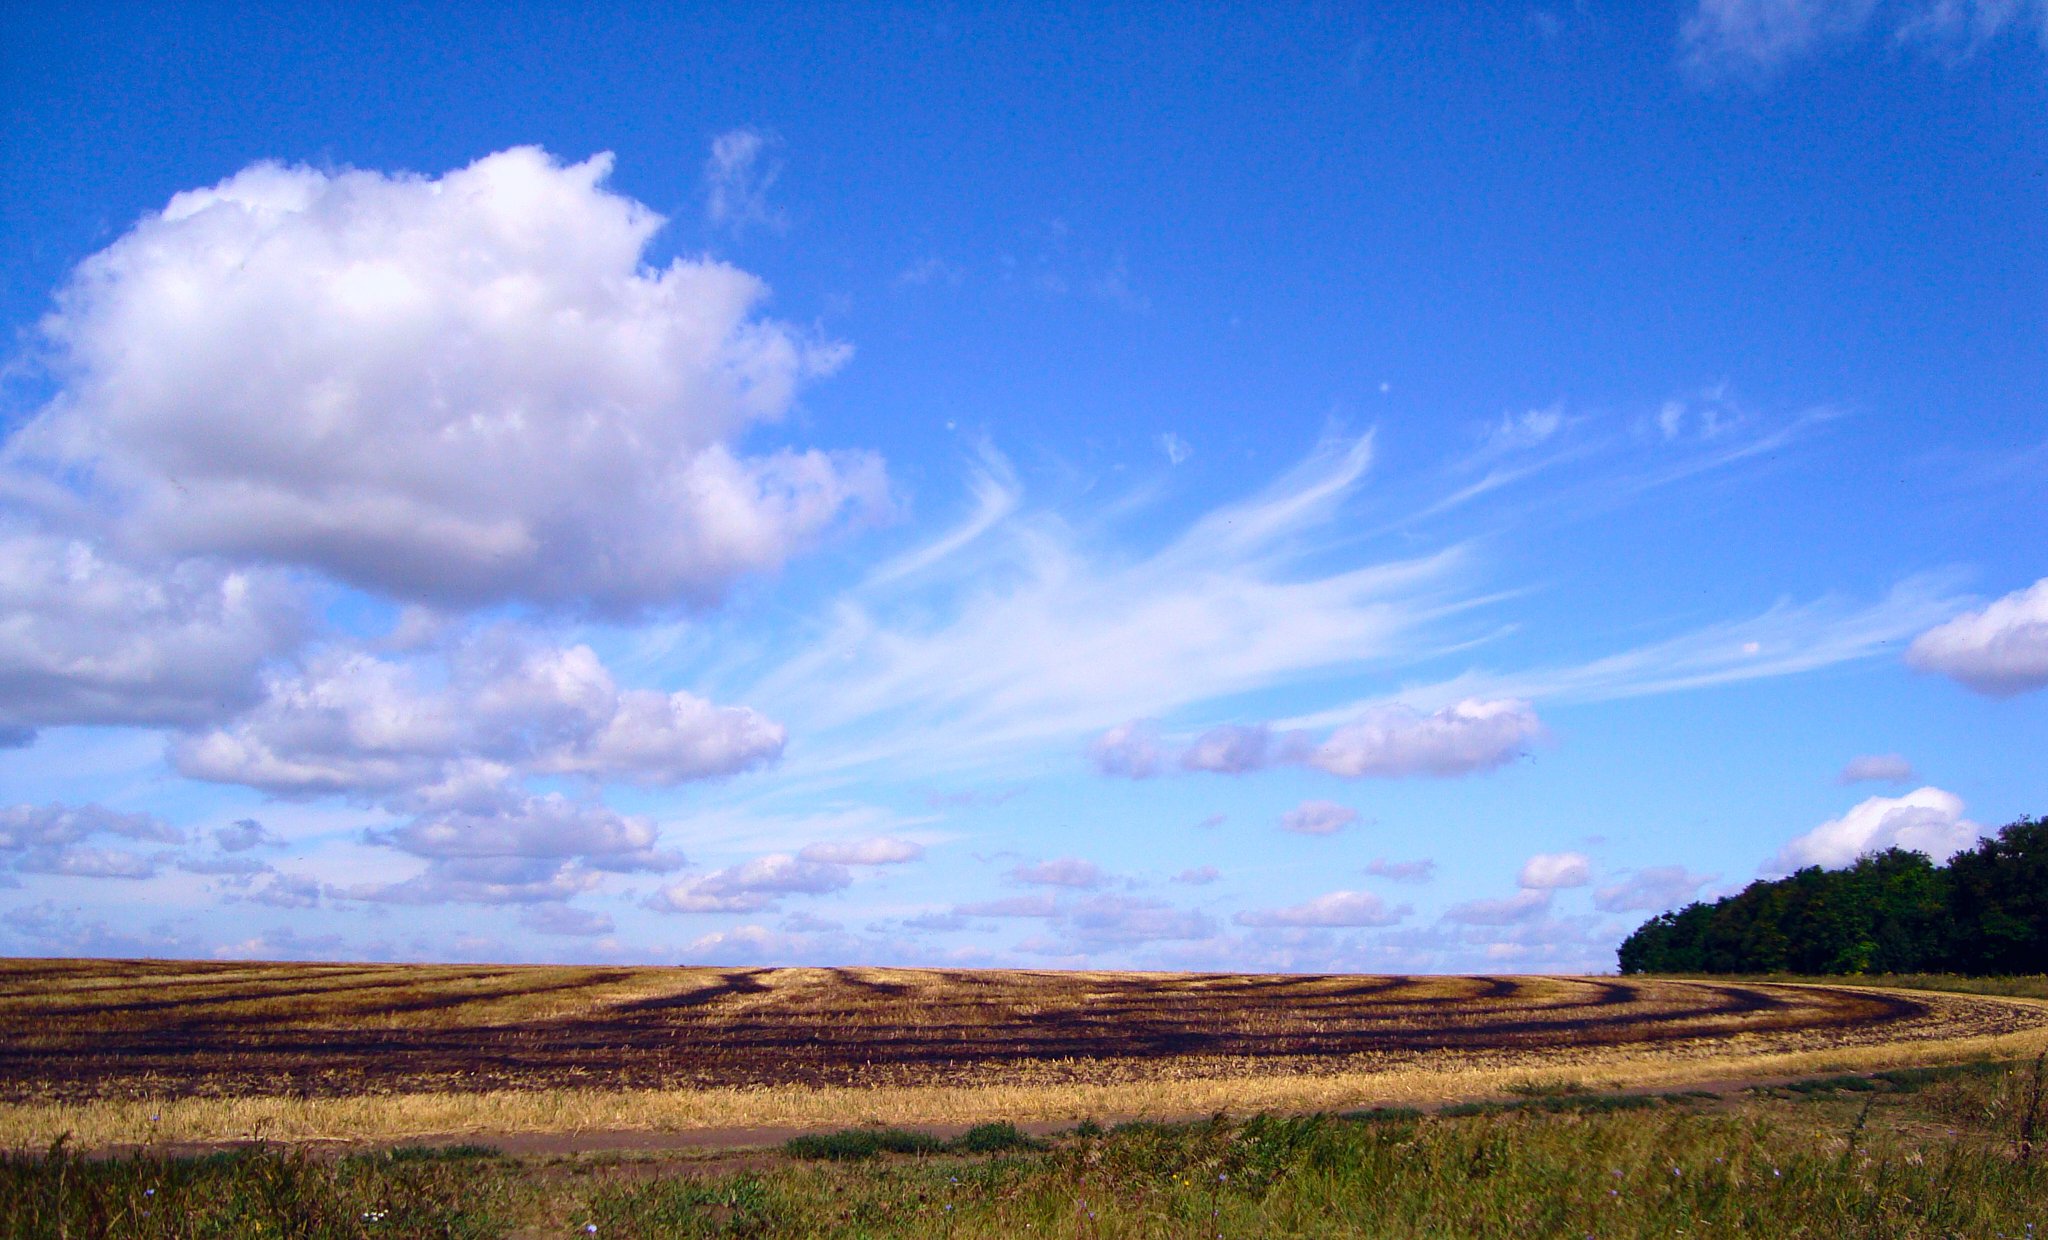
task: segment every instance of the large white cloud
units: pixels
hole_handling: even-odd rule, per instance
[[[0,530],[0,739],[26,740],[38,727],[78,724],[187,725],[215,719],[256,699],[259,670],[267,659],[298,641],[303,627],[296,594],[272,572],[223,572],[216,566],[191,561],[157,568],[131,566],[108,557],[87,542],[16,528]]]
[[[186,775],[291,796],[342,794],[392,800],[405,807],[460,805],[474,789],[489,793],[509,779],[526,775],[572,775],[658,786],[728,774],[775,759],[784,744],[784,729],[748,708],[718,706],[687,693],[621,689],[588,646],[544,647],[488,635],[459,645],[436,684],[419,661],[396,661],[357,650],[327,651],[298,674],[271,676],[264,701],[233,724],[180,738],[174,749],[175,764]]]
[[[1896,798],[1877,796],[1864,800],[1839,818],[1824,823],[1792,841],[1777,854],[1769,867],[1782,873],[1808,866],[1840,867],[1863,855],[1895,847],[1922,852],[1939,862],[1972,845],[1984,832],[1984,827],[1964,817],[1964,802],[1953,794],[1930,785]]]
[[[1981,610],[1965,613],[1920,635],[1907,650],[1907,662],[1916,668],[1945,674],[1979,692],[1997,696],[2008,696],[2048,686],[2048,577],[2029,587],[2002,597]]]
[[[62,392],[6,449],[12,469],[85,483],[126,545],[306,565],[358,586],[406,598],[465,604],[514,599],[618,613],[715,598],[736,575],[775,566],[844,515],[887,506],[885,475],[874,456],[785,450],[744,456],[737,443],[749,427],[783,417],[803,380],[835,368],[847,351],[755,314],[766,290],[754,276],[707,258],[648,268],[641,259],[662,218],[604,186],[610,155],[566,165],[531,147],[494,154],[439,177],[256,164],[213,187],[181,193],[75,271],[42,325]]]

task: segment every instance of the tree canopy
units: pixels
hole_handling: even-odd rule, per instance
[[[1835,974],[1942,971],[1980,976],[2048,971],[2048,818],[2013,822],[1940,866],[1919,852],[1894,848],[1863,856],[1845,869],[1804,868],[1782,879],[1755,882],[1739,893],[1710,903],[1700,902],[1650,918],[1622,943],[1618,952],[1621,973],[1770,973]]]

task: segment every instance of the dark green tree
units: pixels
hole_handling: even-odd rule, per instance
[[[2048,971],[2048,819],[2017,821],[1940,867],[1922,853],[1896,848],[1870,854],[1839,870],[1808,867],[1779,880],[1755,882],[1735,895],[1652,917],[1625,940],[1618,951],[1621,972],[1770,973],[1844,974],[1949,970],[1980,975]]]

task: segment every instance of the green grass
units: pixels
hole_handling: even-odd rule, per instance
[[[1040,1144],[1006,1121],[978,1125],[950,1141],[927,1134],[893,1127],[870,1126],[796,1137],[785,1143],[784,1152],[796,1160],[859,1161],[885,1154],[932,1155],[943,1153],[985,1154],[1012,1150],[1040,1148]]]
[[[485,1147],[409,1148],[324,1161],[279,1148],[182,1159],[142,1155],[96,1162],[60,1149],[0,1156],[0,1235],[28,1237],[445,1237],[520,1236],[912,1238],[1301,1237],[1797,1236],[2048,1237],[2048,1158],[2020,1159],[2034,1064],[1983,1064],[1816,1079],[1800,1088],[1721,1099],[1554,1092],[1434,1115],[1390,1107],[1341,1115],[1084,1126],[1040,1142],[1007,1125],[988,1125],[949,1140],[899,1129],[867,1128],[803,1139],[784,1155],[713,1164],[614,1157],[519,1161]]]

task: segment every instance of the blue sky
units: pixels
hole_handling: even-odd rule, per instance
[[[1191,13],[1154,9],[615,9],[13,8],[1,39],[0,310],[9,330],[0,420],[0,950],[14,953],[1398,970],[1601,970],[1624,933],[1660,908],[1893,843],[1941,855],[2048,804],[2048,10],[2032,0],[1704,0],[1699,4]]]

